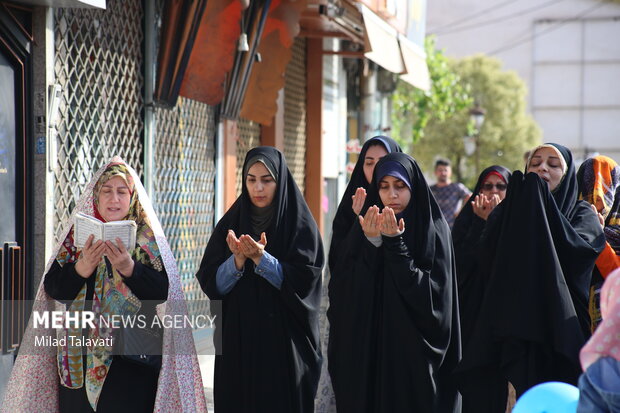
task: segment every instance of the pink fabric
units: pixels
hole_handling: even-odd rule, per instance
[[[609,274],[603,285],[600,296],[602,321],[591,338],[582,349],[580,353],[581,366],[584,371],[601,357],[608,356],[620,361],[620,268]]]
[[[15,363],[1,407],[0,412],[23,413],[58,413],[58,390],[59,380],[55,347],[35,347],[33,321],[31,316],[22,342],[19,355]],[[158,385],[154,412],[207,412],[203,386],[191,329],[164,329],[163,360]],[[92,195],[96,184],[104,170],[112,163],[122,163],[126,165],[134,181],[140,202],[151,224],[169,280],[168,302],[182,303],[181,307],[182,315],[187,313],[176,262],[148,197],[135,170],[129,166],[119,157],[115,157],[95,174],[80,198],[59,239],[64,241],[74,222],[74,217],[77,211],[93,215]],[[42,279],[37,292],[34,310],[39,311],[61,309],[62,304],[56,302],[45,293]],[[44,274],[48,272],[61,246],[61,240],[56,246],[45,269]],[[159,305],[158,311],[179,313],[179,307],[177,303],[172,310]],[[38,328],[36,333],[41,334],[43,329]]]

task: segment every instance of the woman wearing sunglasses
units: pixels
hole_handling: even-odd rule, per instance
[[[472,195],[457,217],[452,230],[459,292],[459,303],[461,326],[462,344],[465,349],[471,335],[475,321],[479,315],[480,307],[485,289],[486,281],[477,258],[475,247],[477,246],[486,224],[487,219],[494,208],[505,198],[507,187],[511,174],[507,168],[498,165],[494,165],[483,170],[479,177]],[[463,411],[472,411],[468,406],[468,399],[463,397]]]

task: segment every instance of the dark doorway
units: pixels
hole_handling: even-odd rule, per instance
[[[0,1],[0,291],[2,302],[0,313],[0,351],[5,354],[15,352],[26,322],[25,300],[30,299],[31,281],[29,263],[31,239],[31,229],[28,224],[31,217],[30,174],[32,159],[29,143],[31,139],[31,72],[32,14],[30,9],[9,3]]]

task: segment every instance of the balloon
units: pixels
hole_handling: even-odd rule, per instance
[[[577,387],[566,383],[558,382],[547,382],[535,386],[528,390],[520,397],[511,413],[575,413],[577,408],[579,397],[579,391]]]

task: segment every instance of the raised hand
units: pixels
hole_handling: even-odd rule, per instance
[[[95,243],[93,243],[94,235],[91,234],[88,238],[82,250],[79,258],[75,265],[75,269],[78,274],[79,275],[84,278],[89,278],[93,273],[99,264],[106,249],[105,243],[101,240],[99,240]]]
[[[494,194],[490,201],[490,206],[492,211],[501,201],[501,200],[498,194]]]
[[[363,231],[367,237],[376,237],[380,235],[380,228],[382,220],[382,216],[377,206],[371,206],[366,213],[364,217],[359,216],[359,221]]]
[[[247,235],[241,235],[240,239],[240,246],[241,250],[245,256],[253,261],[255,265],[259,265],[264,252],[264,249],[267,244],[266,234],[261,232],[261,238],[258,242],[254,240],[251,236]]]
[[[359,215],[363,207],[366,197],[367,194],[365,189],[361,187],[358,187],[354,195],[352,197],[353,202],[352,204],[352,208],[355,215]]]
[[[227,244],[234,257],[235,263],[237,270],[241,270],[247,258],[244,254],[241,249],[241,242],[236,236],[235,232],[233,230],[229,230],[226,239]]]
[[[111,241],[106,241],[105,244],[106,248],[105,253],[113,268],[117,270],[121,274],[126,277],[132,277],[134,266],[134,262],[120,238],[116,238],[116,245]]]
[[[393,209],[389,207],[384,207],[382,212],[383,220],[382,218],[381,233],[390,236],[396,235],[403,232],[405,228],[404,220],[402,217],[397,224],[397,219]]]
[[[499,196],[495,195],[491,199],[487,198],[484,194],[478,194],[471,203],[474,214],[486,221],[492,210],[499,202]]]

